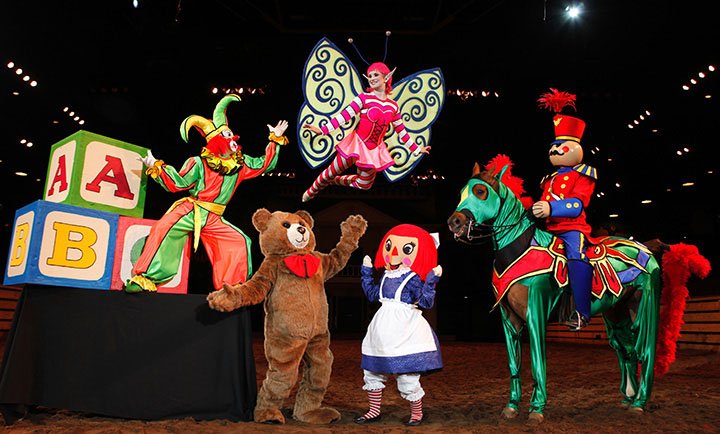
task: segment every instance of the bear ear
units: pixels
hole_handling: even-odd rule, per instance
[[[268,225],[268,221],[270,220],[272,214],[265,208],[258,209],[253,215],[252,218],[253,227],[254,226],[258,232],[262,232],[266,230]]]
[[[310,229],[312,229],[314,225],[314,220],[310,214],[309,212],[302,210],[298,210],[295,214],[297,215],[307,223]]]

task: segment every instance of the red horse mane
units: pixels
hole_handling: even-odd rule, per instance
[[[531,197],[526,195],[526,191],[524,189],[524,181],[523,179],[512,174],[512,169],[514,164],[511,160],[510,157],[504,154],[499,154],[494,157],[486,164],[485,169],[490,172],[493,176],[499,174],[503,167],[508,166],[508,168],[502,178],[502,183],[514,193],[526,209],[530,207],[534,201]]]

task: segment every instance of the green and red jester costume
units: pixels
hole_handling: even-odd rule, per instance
[[[188,191],[191,195],[175,202],[165,214],[153,225],[141,254],[133,269],[133,276],[126,284],[125,292],[156,291],[156,286],[173,278],[177,272],[187,238],[193,233],[195,251],[201,239],[212,265],[214,289],[222,289],[224,283],[232,285],[245,282],[253,271],[249,253],[251,242],[249,237],[222,217],[224,210],[240,183],[274,169],[278,159],[279,146],[288,143],[286,136],[276,136],[271,127],[268,144],[263,157],[251,157],[243,154],[235,141],[238,137],[227,126],[225,119],[225,109],[229,103],[240,99],[235,95],[228,95],[218,103],[212,121],[196,115],[188,117],[181,126],[181,135],[186,142],[190,127],[195,127],[205,136],[207,143],[200,155],[187,159],[180,171],[160,160],[151,159],[147,173],[168,192]]]

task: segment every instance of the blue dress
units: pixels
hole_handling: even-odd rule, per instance
[[[435,286],[439,278],[431,270],[424,283],[410,268],[385,272],[379,285],[374,282],[372,276],[372,267],[362,267],[362,287],[370,302],[378,301],[382,303],[368,327],[362,346],[361,368],[375,373],[392,374],[421,373],[439,369],[443,367],[438,338],[418,307],[431,308],[434,302]]]

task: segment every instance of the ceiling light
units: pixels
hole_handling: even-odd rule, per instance
[[[647,109],[645,112],[647,116],[650,116],[651,115],[651,111],[650,113]]]
[[[19,172],[15,172],[15,175],[20,176],[28,176],[28,174],[27,173],[18,171]]]
[[[609,217],[611,218],[615,218],[619,217],[619,214],[610,214]]]
[[[15,66],[14,62],[10,61],[11,62],[8,62],[7,66],[10,70],[11,69]]]
[[[21,95],[20,94],[20,93],[16,91],[14,91],[11,93],[15,96]]]
[[[685,85],[682,86],[683,90],[687,90],[685,91],[689,90],[689,86]]]
[[[23,82],[24,81],[26,82],[30,80],[30,77],[27,75],[26,74],[23,78]]]
[[[38,82],[34,80],[30,82],[30,86],[32,87],[36,87],[38,83],[36,83]]]
[[[22,75],[23,71],[21,68],[19,68],[15,70],[16,74],[17,75]]]
[[[702,72],[699,72],[698,74],[699,78],[704,78],[705,76],[706,75]]]
[[[710,99],[713,97],[710,95],[705,95],[705,99]]]
[[[691,79],[690,81],[692,85],[693,83],[693,85],[697,84],[697,81],[695,79]]]
[[[652,200],[642,200],[641,203],[643,204],[647,204],[652,203]]]
[[[28,141],[25,139],[21,139],[20,142],[22,144],[24,144]]]
[[[709,71],[713,72],[715,71],[715,67],[713,65],[709,65],[708,68]]]
[[[31,142],[29,142],[25,145],[28,147],[32,147],[33,145],[33,143]]]
[[[573,19],[577,18],[580,14],[581,13],[581,9],[579,5],[574,5],[566,8],[567,15],[572,19]]]
[[[696,184],[693,182],[687,182],[682,184],[683,187],[693,186]]]

